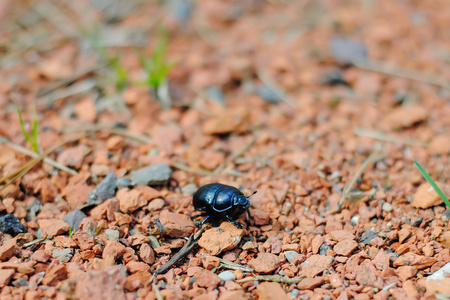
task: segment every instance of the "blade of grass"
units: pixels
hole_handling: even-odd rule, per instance
[[[19,108],[17,108],[17,110],[19,118],[20,125],[22,133],[26,140],[27,141],[31,143],[31,139],[27,132],[26,132],[22,116],[21,112]]]
[[[422,175],[433,188],[435,190],[446,205],[449,209],[450,207],[450,202],[435,182],[424,168],[415,160],[414,161],[414,162],[417,168],[418,168]]]
[[[34,112],[32,130],[32,144],[31,142],[32,149],[34,152],[39,153],[38,136],[38,125],[36,113],[36,108],[34,105]]]
[[[34,108],[34,113],[32,127],[31,132],[31,136],[26,132],[21,112],[19,108],[17,108],[17,111],[19,118],[20,125],[22,133],[26,140],[26,141],[30,143],[31,147],[31,148],[35,153],[39,153],[38,136],[38,126],[36,113],[35,106]]]

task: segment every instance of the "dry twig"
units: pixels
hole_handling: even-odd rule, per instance
[[[198,243],[198,239],[204,231],[208,225],[204,224],[202,228],[195,233],[191,234],[191,235],[184,245],[177,254],[176,254],[164,265],[158,269],[153,272],[153,274],[152,278],[148,281],[146,285],[148,286],[153,280],[156,275],[162,274],[166,272],[179,260],[189,254],[192,250]]]
[[[221,173],[226,167],[251,147],[256,141],[259,135],[255,133],[250,140],[239,149],[231,154],[232,155],[228,156],[226,160],[213,171],[213,175],[217,175]]]
[[[161,293],[156,284],[152,283],[152,288],[156,295],[156,299],[158,300],[162,300],[164,299]]]
[[[259,276],[255,276],[243,278],[239,280],[236,280],[237,283],[241,283],[249,281],[270,281],[282,283],[287,284],[296,284],[302,280],[306,277],[305,275],[301,275],[297,277],[293,278],[290,278],[278,275],[257,275]]]
[[[353,130],[355,135],[367,137],[375,139],[382,141],[398,144],[408,145],[413,146],[421,146],[426,147],[427,145],[426,143],[415,140],[409,139],[403,139],[399,137],[382,132],[381,131],[371,130],[359,127],[357,127]]]
[[[49,155],[49,154],[65,144],[77,141],[89,135],[90,134],[85,134],[80,136],[63,141],[55,145],[49,149],[45,151],[35,158],[27,162],[20,167],[15,171],[0,178],[0,184],[7,182],[1,189],[0,187],[0,192],[4,190],[8,186],[19,178],[20,178],[24,175],[42,160]]]
[[[344,201],[348,196],[350,192],[354,187],[357,181],[361,176],[364,171],[368,166],[381,159],[386,155],[384,148],[379,148],[377,147],[362,164],[349,183],[344,189],[342,195],[342,196],[338,204],[339,209],[342,205]]]
[[[108,132],[114,134],[119,135],[135,140],[144,144],[152,144],[152,139],[148,136],[140,134],[133,133],[126,129],[122,128],[115,127],[108,125],[91,125],[93,126],[77,127],[67,127],[62,129],[61,132],[78,132],[82,131],[89,132]]]
[[[4,144],[10,148],[16,151],[29,156],[36,158],[40,155],[18,144],[12,142],[8,140],[5,139],[7,138],[0,137],[0,144]],[[66,172],[72,175],[76,175],[79,173],[78,172],[61,164],[54,160],[47,157],[43,158],[43,162],[48,164],[49,165]]]
[[[239,269],[245,272],[253,272],[254,270],[254,269],[248,266],[245,266],[240,264],[234,263],[230,261],[220,258],[219,259],[221,264],[220,267],[224,267],[229,269],[233,269],[235,270]],[[203,254],[203,256],[208,257],[212,255]]]
[[[190,167],[180,162],[175,161],[171,163],[172,166],[180,170],[191,173],[203,176],[209,176],[213,175],[213,173],[205,170],[198,170]]]
[[[366,62],[361,63],[356,63],[355,65],[356,67],[364,70],[369,71],[375,72],[387,75],[404,78],[429,84],[433,85],[450,90],[450,84],[445,82],[439,81],[438,79],[434,78],[421,74],[416,73],[409,71],[409,72],[398,70],[390,70],[385,67],[383,67],[378,64]]]

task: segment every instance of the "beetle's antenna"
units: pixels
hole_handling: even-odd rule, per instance
[[[256,191],[253,192],[253,193],[245,197],[247,198],[247,199],[251,197],[252,196],[258,192]]]

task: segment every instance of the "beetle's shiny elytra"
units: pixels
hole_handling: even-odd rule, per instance
[[[251,203],[245,195],[235,187],[217,183],[213,183],[200,187],[193,196],[193,205],[196,210],[202,211],[203,212],[191,218],[198,218],[196,217],[206,216],[206,218],[201,221],[199,227],[209,219],[213,219],[215,221],[219,219],[226,219],[240,229],[243,225],[233,220],[250,208]]]

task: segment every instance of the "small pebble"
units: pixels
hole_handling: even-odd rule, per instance
[[[353,226],[355,226],[359,223],[360,219],[361,218],[357,215],[356,215],[352,217],[350,221]]]
[[[65,221],[71,228],[72,232],[74,232],[78,230],[80,225],[82,221],[86,216],[83,212],[77,209],[75,209],[67,214],[67,215],[63,217],[63,221]]]
[[[261,85],[256,88],[256,93],[267,102],[272,103],[279,103],[284,100],[278,95],[279,94],[270,88],[264,85]]]
[[[65,263],[69,262],[73,256],[73,251],[71,248],[67,248],[61,249],[55,248],[52,254],[53,258],[55,258],[59,259],[60,262]]]
[[[116,187],[119,189],[132,186],[132,184],[131,179],[125,177],[121,177],[116,179]]]
[[[136,170],[130,171],[130,178],[133,183],[137,186],[155,185],[162,184],[166,182],[171,178],[172,170],[167,163],[160,163],[162,164],[157,164],[149,166]]]
[[[221,280],[226,281],[232,281],[236,280],[236,275],[230,271],[224,271],[219,274],[218,275]]]
[[[221,105],[225,105],[225,98],[223,93],[222,90],[215,86],[209,86],[205,88],[205,91],[209,99],[216,103],[220,104]]]
[[[441,218],[443,221],[450,220],[450,209],[446,210],[442,215]]]
[[[410,221],[412,222],[410,223],[412,226],[419,227],[421,224],[423,220],[423,218],[421,217],[419,217]]]
[[[391,203],[385,202],[382,207],[383,211],[388,212],[388,213],[392,211],[393,209],[393,207]]]
[[[18,288],[21,287],[28,286],[29,282],[28,280],[21,278],[19,278],[15,280],[12,282],[12,286],[13,285]]]
[[[379,236],[378,235],[374,230],[370,229],[366,231],[361,238],[360,241],[367,245],[370,245],[370,241],[375,238]]]
[[[330,180],[338,180],[340,177],[340,172],[338,171],[334,171],[329,177]]]
[[[197,185],[196,185],[192,183],[188,183],[190,184],[187,184],[181,188],[181,192],[184,194],[191,195],[191,196],[196,192],[198,188]]]
[[[89,194],[87,202],[87,204],[93,204],[98,205],[105,201],[106,200],[115,196],[116,184],[116,176],[113,172],[109,172],[105,177]]]
[[[7,214],[7,215],[0,217],[0,232],[14,235],[27,232],[27,228],[22,224],[21,224],[19,219],[13,215],[11,214]]]
[[[296,299],[296,298],[300,292],[298,289],[293,289],[290,294],[292,299]]]
[[[298,252],[294,251],[285,251],[284,253],[287,260],[291,263],[293,262],[296,255],[298,255]]]
[[[330,246],[324,243],[320,246],[319,251],[319,255],[323,255],[325,256],[327,255],[327,251],[333,249]]]
[[[108,240],[117,241],[119,240],[119,231],[117,230],[107,229],[106,231],[105,229],[105,234]]]

